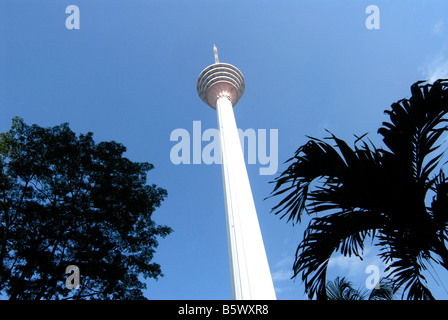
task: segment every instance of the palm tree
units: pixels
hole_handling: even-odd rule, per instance
[[[371,292],[365,291],[354,289],[352,283],[345,278],[346,277],[341,278],[337,277],[333,282],[329,281],[327,282],[326,291],[327,299],[330,300],[394,300],[393,290],[393,286],[391,282],[386,279],[382,279],[378,289],[374,288]]]
[[[286,162],[291,164],[274,182],[275,186],[270,196],[284,197],[272,210],[294,223],[300,223],[303,212],[317,215],[311,220],[297,249],[293,268],[295,277],[301,273],[309,298],[326,299],[326,272],[330,256],[336,251],[348,256],[362,257],[366,237],[373,237],[380,250],[378,255],[388,266],[388,277],[394,280],[394,292],[401,287],[409,299],[433,299],[422,272],[433,261],[448,270],[448,180],[443,171],[441,146],[442,134],[448,130],[445,117],[448,112],[448,79],[442,79],[430,84],[419,81],[411,86],[412,97],[392,104],[391,109],[384,112],[390,117],[390,122],[384,122],[378,132],[387,148],[376,148],[371,142],[367,143],[365,136],[357,137],[353,149],[345,142],[332,134],[327,139],[335,143],[334,147],[325,141],[310,137],[309,141],[298,149],[293,157]]]

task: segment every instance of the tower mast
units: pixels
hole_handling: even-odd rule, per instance
[[[212,108],[216,109],[220,134],[220,140],[222,159],[222,171],[226,214],[227,236],[228,240],[233,299],[242,300],[269,300],[276,299],[275,293],[255,206],[234,116],[233,108],[243,94],[245,87],[245,81],[241,72],[232,65],[219,62],[217,47],[213,47],[215,63],[204,69],[199,76],[197,83],[197,90],[201,99]]]

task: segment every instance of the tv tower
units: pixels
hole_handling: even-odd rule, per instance
[[[205,68],[199,76],[197,83],[197,90],[201,99],[212,108],[216,109],[220,134],[220,141],[222,160],[222,168],[226,215],[227,234],[228,240],[233,299],[242,300],[271,300],[276,299],[274,288],[263,242],[248,176],[233,111],[233,107],[241,97],[245,88],[245,81],[241,72],[232,65],[219,62],[217,49],[214,45],[215,63]]]

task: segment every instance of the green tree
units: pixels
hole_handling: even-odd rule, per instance
[[[365,290],[360,290],[353,288],[353,284],[344,277],[342,278],[337,277],[333,282],[329,281],[327,282],[326,291],[327,299],[330,300],[393,300],[394,298],[393,290],[393,286],[391,282],[386,279],[382,279],[379,284],[379,289],[374,288],[369,292]]]
[[[172,231],[169,227],[157,225],[151,218],[153,212],[160,205],[167,193],[163,188],[146,184],[147,172],[153,168],[152,164],[133,162],[123,156],[126,148],[115,141],[95,143],[90,132],[78,136],[65,124],[49,128],[25,124],[22,119],[15,117],[10,131],[0,134],[0,291],[11,299],[144,299],[142,290],[147,287],[141,278],[157,278],[162,275],[160,266],[152,261],[155,250],[158,244],[157,237],[164,237]],[[65,271],[68,265],[77,265],[80,270],[80,287],[76,290],[68,290],[64,283],[68,276]]]
[[[300,222],[302,213],[316,214],[305,231],[303,240],[298,246],[293,267],[295,277],[301,272],[309,298],[326,299],[326,271],[330,257],[335,251],[347,256],[362,256],[365,239],[369,236],[375,238],[375,245],[380,248],[379,256],[388,266],[389,278],[394,280],[394,290],[401,288],[408,299],[434,299],[422,273],[432,261],[448,270],[448,251],[446,245],[448,238],[448,180],[444,174],[440,146],[447,130],[445,117],[448,111],[448,80],[438,80],[431,85],[420,81],[411,86],[411,97],[392,104],[391,109],[384,112],[390,117],[390,122],[384,122],[378,131],[387,148],[377,148],[371,143],[365,141],[365,135],[357,138],[353,149],[344,141],[331,134],[328,138],[334,145],[318,139],[312,138],[297,150],[294,156],[288,160],[290,166],[274,180],[275,186],[271,195],[284,197],[273,209],[274,214],[282,213],[281,218],[288,216],[288,221]]]

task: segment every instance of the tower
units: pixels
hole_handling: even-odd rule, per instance
[[[233,108],[243,94],[245,87],[245,81],[241,72],[232,65],[219,62],[217,49],[214,45],[215,63],[205,68],[199,76],[197,83],[197,90],[201,99],[212,108],[216,109],[220,134],[220,140],[222,160],[222,169],[226,216],[227,234],[228,240],[233,299],[242,300],[268,300],[276,298],[253,198],[236,124]]]

